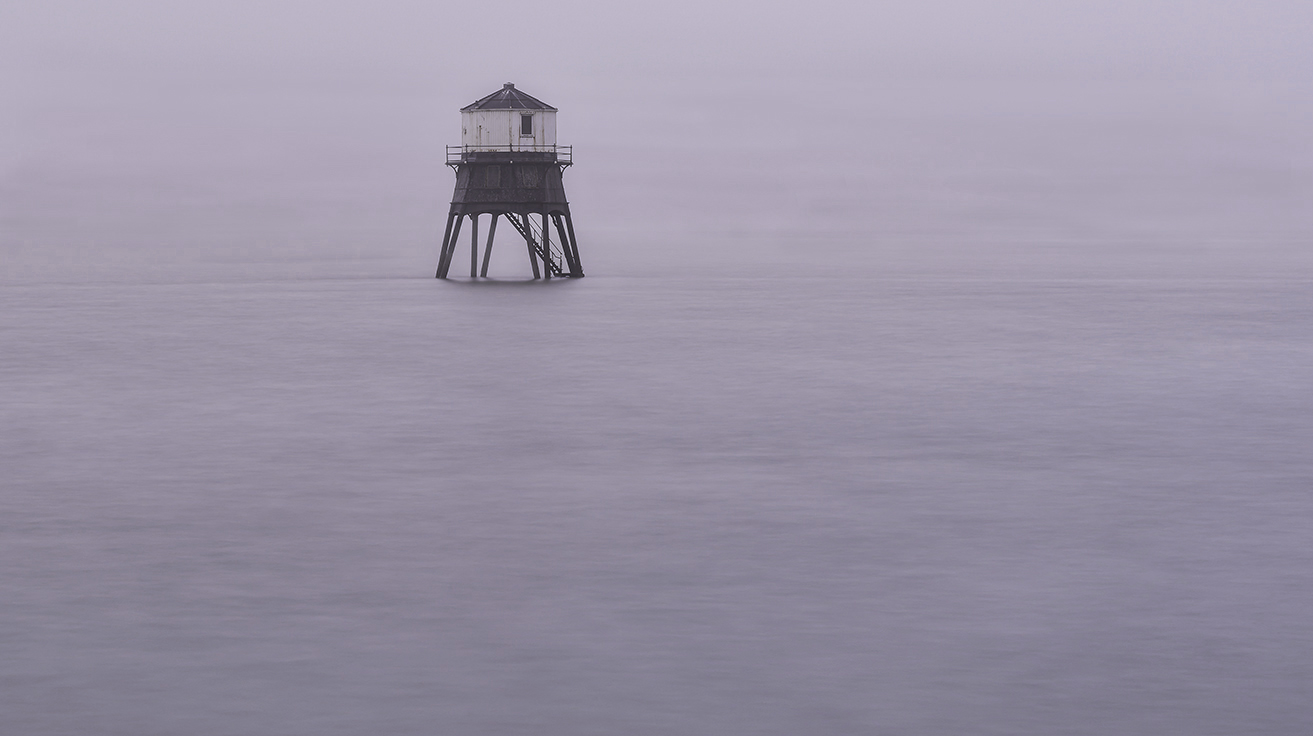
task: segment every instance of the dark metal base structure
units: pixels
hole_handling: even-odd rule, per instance
[[[467,216],[470,221],[470,278],[486,277],[497,223],[503,215],[525,241],[534,278],[583,277],[572,220],[562,181],[562,172],[571,163],[558,159],[554,153],[504,152],[469,152],[450,164],[456,171],[457,179],[436,271],[436,278],[446,279],[455,255],[462,224]],[[479,215],[492,215],[480,270],[479,247]],[[555,243],[551,232],[553,227],[557,233]]]

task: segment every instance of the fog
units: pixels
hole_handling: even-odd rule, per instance
[[[6,279],[76,278],[190,262],[275,262],[307,275],[331,262],[391,259],[385,271],[423,272],[433,260],[452,177],[442,165],[442,145],[459,141],[458,109],[509,80],[560,109],[560,141],[577,147],[567,184],[593,262],[617,273],[742,260],[735,243],[786,251],[801,238],[823,243],[858,233],[888,247],[916,242],[1220,242],[1303,239],[1313,230],[1310,77],[1307,40],[1313,13],[1305,3],[1104,2],[667,4],[622,9],[611,4],[223,3],[201,7],[162,2],[17,2],[0,9],[0,180]]]

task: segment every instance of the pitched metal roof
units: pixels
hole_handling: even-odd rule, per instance
[[[483,109],[519,109],[557,111],[555,108],[515,88],[514,84],[509,82],[504,84],[503,88],[461,109],[463,111]]]

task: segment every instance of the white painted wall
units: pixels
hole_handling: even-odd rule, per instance
[[[468,149],[478,150],[482,148],[491,149],[532,150],[556,146],[556,111],[495,109],[491,110],[474,110],[462,112],[462,145]],[[533,115],[533,136],[520,136],[521,115]]]

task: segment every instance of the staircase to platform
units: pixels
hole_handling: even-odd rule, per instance
[[[520,216],[510,213],[506,213],[506,217],[526,240],[529,245],[548,266],[551,274],[558,277],[568,275],[568,271],[564,265],[566,261],[558,243],[548,240],[546,249],[544,249],[544,241],[542,237],[541,228],[526,215],[521,223]]]

